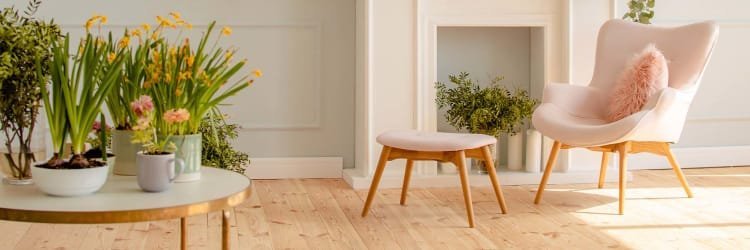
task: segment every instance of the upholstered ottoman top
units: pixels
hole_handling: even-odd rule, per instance
[[[434,132],[423,132],[412,130],[397,130],[395,131],[389,131],[381,134],[376,138],[377,142],[385,146],[407,150],[422,151],[457,151],[477,148],[498,142],[495,137],[479,134],[452,133]]]

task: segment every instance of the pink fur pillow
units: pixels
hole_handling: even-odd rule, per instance
[[[611,96],[606,119],[611,122],[619,120],[634,113],[639,112],[653,94],[662,89],[668,87],[668,70],[667,61],[662,52],[657,49],[654,44],[649,44],[643,51],[635,55],[626,66],[616,83]]]

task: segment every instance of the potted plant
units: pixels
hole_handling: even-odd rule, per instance
[[[71,58],[69,35],[65,35],[64,40],[52,43],[52,60],[50,64],[51,86],[49,90],[46,82],[41,82],[42,97],[49,124],[53,147],[58,150],[49,161],[37,164],[32,167],[32,173],[35,177],[35,184],[45,193],[57,196],[75,196],[88,194],[98,191],[106,180],[108,173],[108,165],[104,162],[86,159],[83,154],[86,141],[90,130],[100,113],[104,98],[113,88],[121,74],[122,50],[117,53],[108,53],[106,41],[87,32],[86,37],[81,41]],[[61,157],[66,136],[70,140],[72,155],[66,162]],[[94,17],[101,25],[107,17]]]
[[[141,96],[148,93],[144,85],[146,78],[146,66],[151,64],[151,56],[156,45],[163,41],[159,37],[147,35],[152,28],[147,23],[135,29],[125,30],[122,41],[138,41],[135,46],[124,46],[124,51],[123,75],[113,91],[106,97],[105,101],[114,126],[112,133],[112,152],[118,156],[113,167],[113,173],[119,175],[136,175],[137,170],[135,161],[136,153],[142,149],[140,144],[132,143],[133,130],[138,118],[128,106]],[[110,51],[116,51],[120,45],[110,41]]]
[[[236,124],[227,124],[225,116],[216,108],[202,119],[200,130],[202,136],[202,164],[206,166],[230,170],[243,174],[246,167],[250,162],[248,155],[233,148],[230,140],[236,139],[238,135],[238,131],[240,127]]]
[[[623,19],[632,21],[638,23],[647,24],[651,24],[651,20],[654,18],[654,14],[655,0],[631,0],[627,3],[629,11],[624,14]]]
[[[0,169],[5,176],[3,182],[11,184],[31,184],[31,167],[38,157],[43,157],[44,152],[43,148],[35,148],[33,144],[35,132],[35,127],[39,113],[41,94],[38,83],[49,76],[48,66],[51,56],[49,45],[60,36],[59,27],[54,23],[35,19],[31,17],[39,6],[40,1],[30,1],[24,15],[20,15],[14,8],[4,8],[0,13],[0,125],[4,139],[4,146],[0,161]]]
[[[137,125],[133,127],[135,132],[133,136],[133,142],[143,145],[143,150],[137,153],[136,159],[138,184],[144,191],[151,192],[161,192],[169,189],[170,185],[175,179],[181,175],[184,170],[184,161],[177,159],[174,152],[175,148],[174,143],[169,139],[173,134],[168,133],[162,134],[153,126],[154,117],[154,105],[152,100],[148,95],[143,95],[138,99],[131,103],[130,107],[138,117]],[[179,126],[187,121],[190,117],[186,110],[181,109],[164,118],[169,124],[169,126]],[[176,164],[179,168],[174,168]]]
[[[112,132],[112,128],[107,125],[104,114],[101,114],[100,121],[94,122],[87,141],[91,148],[84,153],[84,157],[89,160],[94,160],[104,162],[109,166],[109,172],[112,173],[115,163],[116,158],[115,155],[107,150],[110,145]]]
[[[169,138],[177,147],[176,153],[178,158],[185,161],[185,171],[176,181],[181,182],[195,181],[200,179],[200,175],[202,148],[202,136],[200,132],[200,125],[204,116],[213,108],[250,85],[253,81],[253,77],[259,78],[262,74],[259,70],[255,70],[249,75],[236,78],[231,84],[227,84],[234,75],[241,71],[246,62],[244,60],[236,62],[232,59],[236,50],[217,47],[219,38],[209,45],[216,23],[212,21],[194,49],[187,38],[176,44],[165,42],[160,42],[151,55],[146,71],[146,79],[144,84],[154,101],[156,115],[154,125],[160,134],[175,134]],[[164,29],[186,27],[179,14],[173,14],[170,19],[157,17],[159,23],[152,32],[151,36],[162,34]],[[188,120],[177,127],[164,118],[169,116],[176,115],[184,108],[190,115]],[[232,30],[228,27],[223,27],[218,37],[230,35]]]
[[[478,82],[473,81],[466,72],[462,72],[457,75],[449,75],[450,82],[457,86],[450,89],[446,83],[436,82],[437,95],[436,100],[439,109],[447,108],[445,115],[447,122],[458,130],[462,129],[472,133],[479,133],[497,137],[503,134],[514,135],[520,131],[525,120],[530,117],[538,101],[529,97],[527,91],[518,89],[512,92],[501,85],[502,77],[495,77],[488,87],[480,87]],[[491,147],[493,155],[495,155],[495,146]],[[483,166],[476,163],[472,165]]]

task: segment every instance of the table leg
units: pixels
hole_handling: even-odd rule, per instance
[[[230,234],[229,236],[230,228],[230,224],[229,220],[230,216],[230,211],[228,210],[223,210],[222,215],[223,213],[222,224],[222,249],[224,250],[228,250],[229,248],[229,242]]]
[[[184,217],[183,216],[180,220],[181,224],[181,243],[180,247],[182,250],[186,250],[187,248],[187,219]]]

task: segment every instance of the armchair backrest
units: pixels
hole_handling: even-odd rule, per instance
[[[637,53],[641,52],[649,43],[654,43],[657,49],[661,50],[668,60],[669,78],[669,86],[678,90],[697,89],[702,75],[718,35],[719,28],[715,22],[709,21],[674,27],[664,27],[640,24],[622,20],[609,20],[601,27],[598,37],[594,73],[590,86],[606,90],[611,89],[628,61]]]

